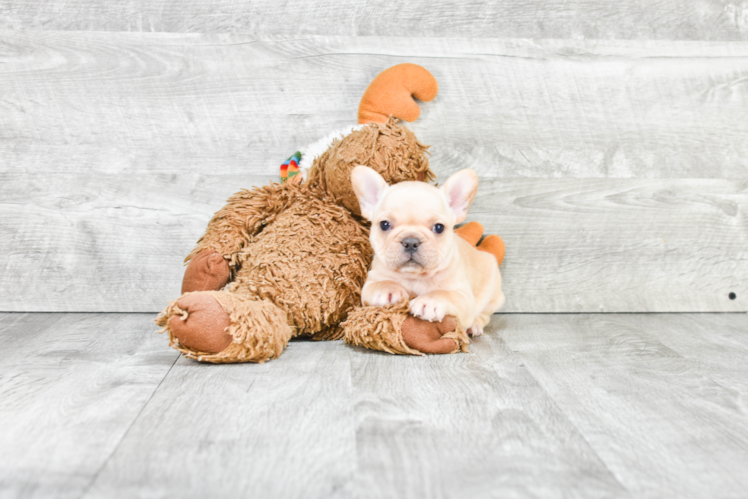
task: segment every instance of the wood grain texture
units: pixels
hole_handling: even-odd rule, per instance
[[[712,315],[554,315],[538,316],[518,315],[510,318],[500,335],[605,463],[616,478],[635,497],[744,497],[748,492],[748,477],[744,474],[748,461],[748,410],[745,393],[747,373],[744,362],[738,365],[736,357],[745,358],[745,348],[733,353],[735,342],[724,342],[725,333],[732,337],[744,337],[748,323],[747,315],[716,316]],[[688,343],[712,344],[712,352],[703,354],[695,349],[681,349]],[[680,339],[681,345],[672,348],[660,339]],[[717,359],[725,360],[729,365],[724,367]],[[721,335],[708,338],[719,331]]]
[[[77,497],[82,495],[119,444],[136,418],[178,357],[177,353],[164,349],[165,340],[155,336],[152,315],[9,314],[0,317],[0,341],[3,357],[0,367],[0,455],[0,497]]]
[[[339,496],[357,468],[349,353],[342,342],[292,342],[280,358],[263,365],[203,365],[181,358],[87,493],[88,497],[314,497]]]
[[[356,399],[358,470],[353,482],[355,496],[391,498],[596,497],[628,497],[628,492],[618,482],[581,436],[503,342],[498,333],[475,341],[467,355],[414,358],[396,357],[355,347],[351,356],[353,394]],[[494,317],[489,328],[503,330],[512,317]]]
[[[633,312],[748,311],[748,207],[748,180],[675,180],[571,179],[545,180],[497,179],[481,184],[468,219],[483,222],[487,232],[502,235],[508,248],[502,268],[508,312]]]
[[[423,105],[422,117],[412,126],[423,141],[432,144],[433,167],[441,177],[467,166],[496,181],[484,187],[472,217],[507,239],[506,281],[509,311],[746,311],[746,179],[748,175],[748,97],[748,44],[727,42],[557,41],[368,37],[304,37],[263,41],[243,35],[211,35],[4,31],[0,40],[0,233],[0,311],[157,311],[178,293],[182,272],[181,262],[213,214],[233,191],[278,178],[278,164],[297,148],[353,120],[360,95],[376,72],[403,59],[427,65],[440,81],[440,97]]]
[[[135,176],[78,173],[54,175],[55,181],[36,175],[0,174],[0,214],[0,265],[5,271],[0,276],[2,295],[0,310],[150,312],[159,311],[180,294],[185,257],[195,245],[213,214],[239,186],[250,187],[255,184],[266,184],[270,179],[260,177],[234,176],[146,174]]]
[[[0,265],[5,271],[0,276],[2,299],[0,310],[154,312],[163,309],[169,301],[180,295],[184,259],[204,231],[211,216],[240,185],[247,187],[268,182],[267,177],[146,174],[135,176],[78,173],[43,176],[32,174],[0,174],[0,242]]]
[[[154,334],[150,314],[0,314],[0,341],[5,346],[0,371],[0,446],[0,495],[12,497],[429,497],[744,497],[748,491],[748,420],[746,402],[748,314],[495,315],[484,336],[474,340],[467,354],[418,358],[394,356],[330,342],[293,341],[281,358],[263,365],[202,365],[176,356],[163,337]]]
[[[368,83],[384,68],[405,61],[422,64],[432,71],[441,85],[437,100],[422,105],[422,117],[412,126],[422,141],[432,146],[434,168],[445,172],[470,165],[486,177],[748,178],[748,90],[748,43],[698,42],[512,40],[369,37],[306,37],[265,41],[242,35],[208,35],[1,31],[0,170],[38,172],[106,172],[132,175],[143,171],[168,173],[201,172],[277,175],[277,165],[292,152],[335,129],[353,124],[359,100]]]
[[[502,235],[508,248],[502,271],[508,312],[748,311],[748,221],[748,181],[685,179],[638,180],[626,179],[483,179],[468,219],[483,222],[487,232]],[[58,173],[45,177],[29,174],[0,174],[0,269],[0,290],[4,290],[0,310],[73,311],[159,311],[179,294],[184,268],[182,262],[204,230],[210,217],[234,190],[267,180],[257,176],[141,174],[137,176],[73,174]]]
[[[744,395],[748,389],[748,378],[746,374],[745,362],[748,357],[748,335],[746,335],[745,318],[732,314],[713,316],[708,322],[700,321],[698,316],[688,315],[654,315],[647,323],[648,329],[659,342],[681,355],[696,366],[699,371],[721,386]]]
[[[301,342],[292,342],[282,357],[265,365],[205,366],[183,359],[179,361],[90,490],[87,496],[336,497],[383,497],[549,495],[626,496],[626,492],[610,474],[600,460],[506,348],[484,349],[476,356],[406,358],[353,349],[338,342]],[[499,358],[507,365],[496,371],[482,362]]]
[[[32,0],[11,0],[0,3],[0,27],[16,29],[48,29],[105,31],[240,32],[268,35],[286,33],[307,35],[332,34],[336,35],[443,36],[546,38],[733,40],[748,40],[748,6],[740,0],[634,0],[626,2],[611,2],[604,0],[506,0],[501,2],[481,1],[462,2],[455,0],[384,2],[369,0],[346,0],[338,2],[287,0],[281,2],[269,0],[188,0],[176,2],[166,0],[115,2],[100,0],[59,0],[40,2]]]

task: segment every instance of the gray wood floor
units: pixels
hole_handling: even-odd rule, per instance
[[[350,347],[340,342],[292,342],[281,359],[262,365],[203,365],[179,357],[155,331],[150,314],[0,313],[0,403],[0,497],[205,496],[399,497],[564,496],[746,497],[748,489],[748,314],[495,315],[486,335],[472,343],[470,354],[419,358],[393,356]]]

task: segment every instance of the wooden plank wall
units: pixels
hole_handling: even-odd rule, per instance
[[[114,3],[89,0],[37,2],[0,2],[0,311],[157,311],[179,292],[183,261],[210,217],[233,191],[276,179],[278,164],[291,152],[331,130],[353,123],[360,93],[381,69],[405,61],[426,65],[440,81],[440,93],[411,127],[432,149],[432,165],[441,178],[463,167],[476,168],[483,180],[471,217],[505,238],[509,250],[503,269],[509,312],[747,311],[748,303],[748,3],[735,1],[633,1],[619,6],[606,1],[485,2],[415,2],[382,5],[372,2],[251,2],[210,1]]]
[[[45,29],[49,30],[204,33],[209,32],[251,33],[257,35],[297,34],[308,35],[394,36],[435,37],[598,39],[712,40],[748,40],[748,4],[743,0],[629,0],[625,2],[612,2],[608,0],[504,0],[500,1],[426,0],[401,1],[349,0],[328,1],[324,0],[130,0],[124,3],[100,0],[5,0],[0,8],[0,26],[11,29]]]

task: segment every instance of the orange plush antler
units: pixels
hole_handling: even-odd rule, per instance
[[[423,101],[430,101],[437,95],[438,89],[437,81],[430,72],[421,66],[409,63],[404,63],[389,68],[380,73],[371,83],[365,92],[361,100],[358,113],[358,123],[363,124],[373,122],[386,123],[390,115],[409,122],[416,120],[420,114],[420,108],[413,98],[414,97]]]

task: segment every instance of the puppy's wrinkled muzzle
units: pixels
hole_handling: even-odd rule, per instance
[[[409,258],[404,258],[404,261],[397,266],[397,269],[401,272],[411,273],[414,272],[419,272],[423,269],[423,265],[418,258],[419,254],[415,253],[416,254],[404,254],[409,256]]]

